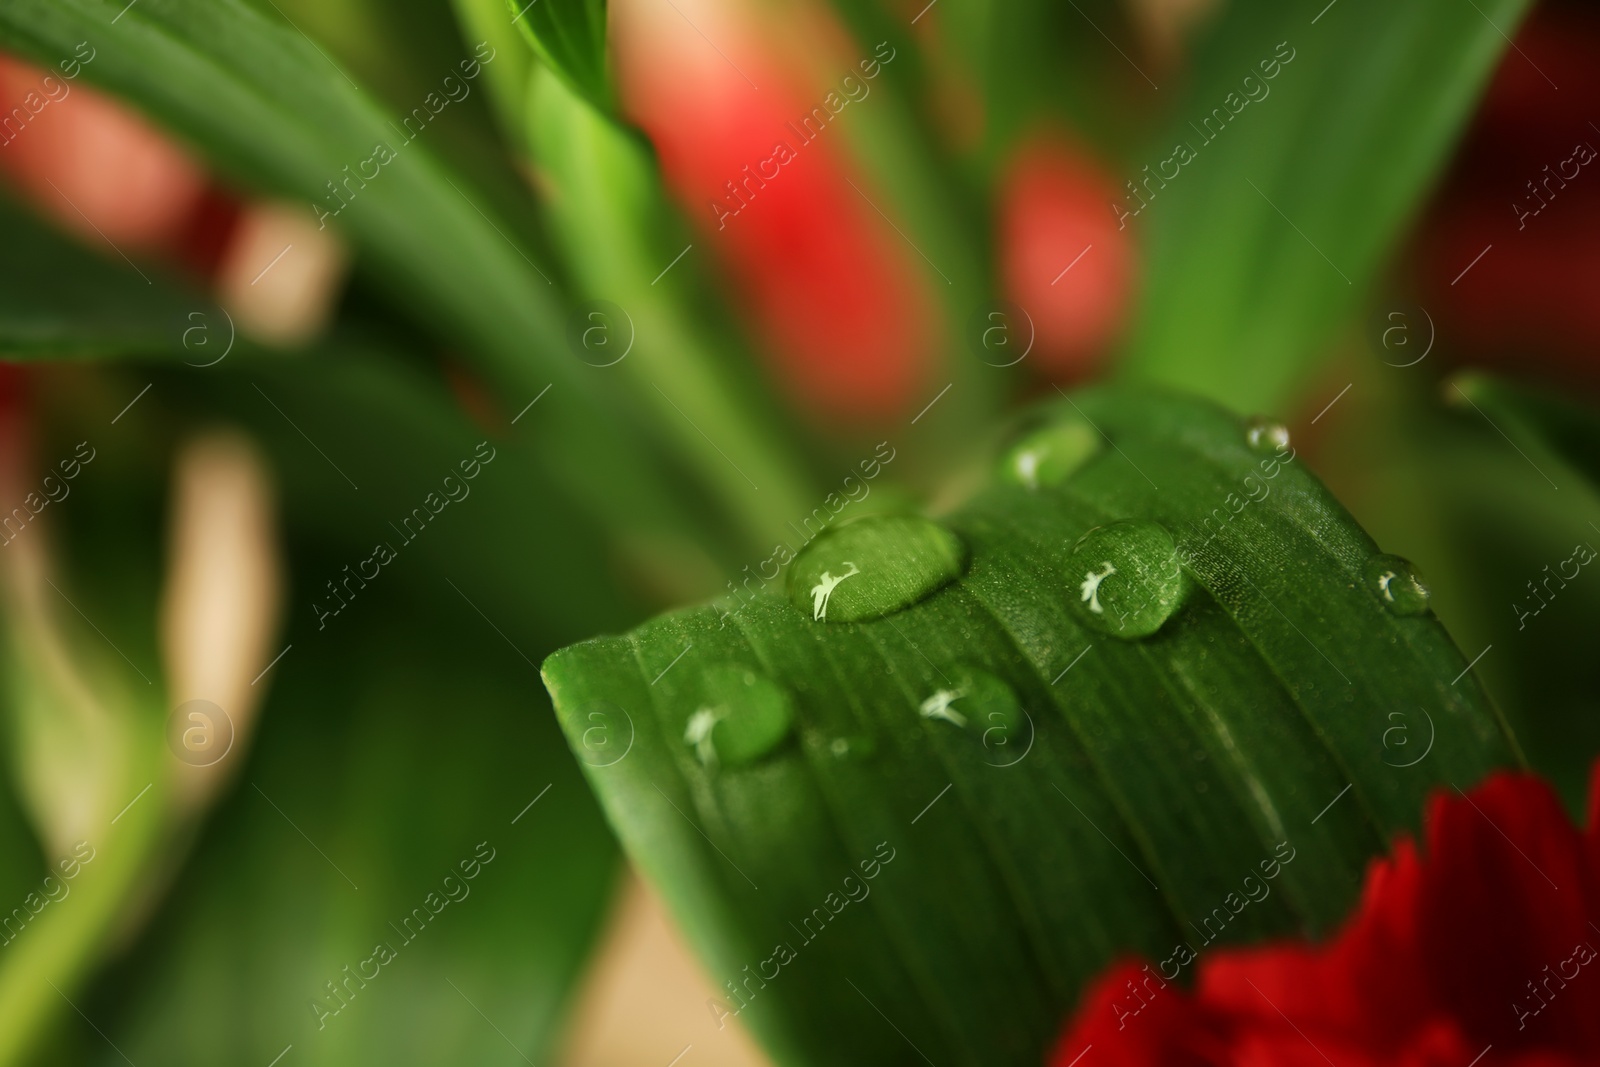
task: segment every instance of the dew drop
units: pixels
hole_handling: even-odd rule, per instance
[[[1368,562],[1365,571],[1368,584],[1379,600],[1392,614],[1403,616],[1418,616],[1428,611],[1430,594],[1410,562],[1400,557],[1391,555],[1378,555]]]
[[[862,760],[870,758],[877,750],[872,738],[865,736],[850,736],[848,737],[835,737],[828,744],[828,750],[833,757],[842,760]]]
[[[1079,618],[1098,631],[1129,639],[1152,636],[1180,606],[1188,588],[1174,542],[1166,530],[1152,521],[1127,520],[1091,529],[1074,546],[1068,558],[1069,600]]]
[[[1102,439],[1092,426],[1080,419],[1065,419],[1039,428],[1021,438],[1006,451],[1001,464],[1001,475],[1006,480],[1032,490],[1059,484],[1067,479],[1100,450]]]
[[[794,721],[793,702],[785,690],[760,672],[733,664],[710,667],[700,675],[698,685],[701,701],[686,723],[683,741],[693,747],[700,762],[707,767],[719,765],[736,766],[757,760],[775,750],[790,734]]]
[[[941,685],[919,704],[918,713],[922,719],[947,723],[979,741],[986,751],[985,762],[998,767],[1010,766],[1026,755],[1032,744],[1032,727],[1014,690],[1003,680],[974,666],[958,665],[942,670]]]
[[[1246,440],[1249,447],[1254,451],[1266,453],[1275,453],[1284,451],[1289,447],[1290,437],[1287,427],[1280,422],[1262,417],[1250,419],[1246,427]]]
[[[913,605],[961,575],[968,553],[962,540],[948,529],[928,519],[911,516],[873,516],[828,530],[804,550],[789,568],[788,589],[791,603],[815,621],[854,622],[875,619]]]

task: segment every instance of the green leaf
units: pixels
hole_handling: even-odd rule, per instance
[[[586,303],[579,336],[596,369],[626,382],[653,414],[660,438],[677,441],[730,512],[744,522],[753,545],[767,546],[782,533],[787,517],[804,513],[817,494],[773,430],[782,420],[749,371],[752,361],[732,352],[705,315],[682,298],[694,286],[695,263],[676,264],[693,249],[666,199],[652,150],[641,134],[613,120],[541,68],[529,86],[528,139],[531,153],[551,194],[550,225],[585,291],[605,302]],[[676,266],[677,275],[663,284],[663,266]],[[589,352],[589,337],[605,339]]]
[[[1600,732],[1592,695],[1600,684],[1600,666],[1593,657],[1572,655],[1572,636],[1587,633],[1600,606],[1600,578],[1583,558],[1600,546],[1600,420],[1593,408],[1503,381],[1467,376],[1418,390],[1375,390],[1359,379],[1346,401],[1358,405],[1343,413],[1323,451],[1352,510],[1381,538],[1423,563],[1437,612],[1468,655],[1479,659],[1474,669],[1514,729],[1533,767],[1558,788],[1576,817],[1583,812]]]
[[[698,521],[671,490],[672,479],[624,419],[613,418],[609,391],[560,345],[565,321],[548,271],[540,269],[525,242],[472,199],[474,189],[438,159],[428,138],[432,122],[449,122],[448,106],[426,125],[390,117],[310,40],[292,26],[264,16],[240,0],[141,0],[132,7],[107,0],[20,0],[0,8],[0,45],[52,66],[88,39],[95,53],[81,74],[128,100],[201,149],[212,162],[253,188],[306,201],[308,214],[321,213],[366,252],[361,264],[390,285],[393,297],[434,326],[435,338],[463,351],[493,380],[504,408],[517,412],[549,385],[553,396],[524,422],[554,456],[582,456],[581,462],[551,463],[567,488],[618,528],[693,529]],[[463,63],[494,63],[493,51],[461,57]],[[393,157],[379,164],[379,145],[387,146]]]
[[[606,47],[606,0],[507,0],[507,9],[523,35],[546,66],[557,74],[571,89],[603,110],[610,110],[615,102],[609,78]]]
[[[528,82],[535,60],[518,41],[519,31],[507,20],[504,0],[451,0],[451,5],[462,34],[471,38],[489,42],[497,52],[497,65],[485,71],[491,98],[491,103],[504,138],[520,158],[525,148],[526,126],[523,115]]]
[[[966,61],[982,94],[984,163],[991,169],[1004,160],[1002,154],[1041,123],[1064,122],[1077,134],[1120,146],[1131,136],[1143,139],[1146,123],[1141,121],[1158,91],[1128,56],[1140,52],[1128,9],[1109,0],[1082,0],[1071,6],[1036,0],[989,0],[947,7],[935,16],[944,21],[950,43]]]
[[[1341,0],[1316,13],[1304,5],[1237,3],[1212,28],[1200,54],[1193,88],[1177,108],[1169,134],[1130,169],[1128,180],[1140,186],[1118,202],[1137,215],[1124,221],[1145,231],[1148,268],[1141,315],[1126,367],[1131,377],[1193,389],[1243,411],[1280,408],[1316,363],[1331,334],[1357,304],[1431,185],[1527,5],[1526,0],[1496,0],[1477,4],[1440,0],[1394,5],[1377,0]],[[1174,151],[1185,144],[1194,157],[1179,165]]]
[[[181,357],[198,364],[222,352],[225,316],[209,299],[185,293],[152,269],[144,278],[120,261],[111,261],[67,239],[5,197],[0,197],[0,227],[8,237],[0,260],[0,357],[14,361],[146,356]],[[210,337],[207,322],[215,326],[218,336]]]
[[[158,855],[159,876],[134,885],[111,879],[129,853],[125,838],[112,839],[60,907],[11,951],[39,951],[47,967],[0,972],[28,995],[8,998],[8,1040],[45,1037],[66,1063],[100,1057],[104,1042],[41,977],[50,977],[133,1059],[192,1064],[269,1061],[291,1043],[306,1062],[348,1063],[374,1053],[393,1063],[517,1063],[548,1052],[601,919],[616,866],[616,848],[540,694],[534,663],[562,639],[623,617],[593,530],[580,519],[545,521],[563,499],[523,442],[500,440],[474,480],[459,478],[459,465],[487,435],[451,403],[445,390],[390,352],[379,358],[349,345],[313,360],[139,376],[76,367],[39,376],[39,413],[67,443],[87,433],[101,448],[70,494],[22,538],[51,537],[97,568],[68,592],[103,634],[80,622],[86,644],[141,698],[146,687],[108,642],[127,653],[159,684],[152,614],[160,568],[128,563],[154,557],[168,450],[191,430],[223,420],[248,426],[278,472],[294,579],[282,656],[258,682],[269,694],[255,747],[230,753],[235,785],[190,858],[191,831]],[[443,882],[485,840],[498,855],[418,936],[387,933],[436,893],[459,892]],[[372,582],[343,586],[350,605],[328,618],[314,604],[383,538],[399,551]],[[456,498],[408,542],[392,529],[453,473]],[[391,940],[397,957],[364,987],[341,970],[371,958],[376,941]],[[142,721],[166,769],[165,708],[155,694]],[[111,972],[91,982],[115,931],[137,939]],[[350,1005],[321,1025],[311,1000],[338,1007],[324,983],[349,981]],[[5,855],[32,878],[37,845]],[[162,785],[114,827],[121,832],[161,796]],[[110,419],[148,383],[148,392],[112,426]],[[118,792],[117,807],[139,790],[142,780]]]
[[[945,582],[942,566],[922,575],[920,603],[869,622],[812,621],[816,611],[756,586],[746,600],[693,609],[558,652],[542,668],[571,745],[592,757],[596,722],[628,722],[633,742],[625,757],[585,768],[626,848],[665,896],[728,996],[712,1012],[737,1009],[782,1062],[911,1062],[910,1044],[945,1063],[1037,1063],[1082,984],[1119,951],[1169,958],[1174,946],[1332,928],[1352,905],[1367,859],[1420,820],[1426,792],[1443,781],[1465,787],[1496,766],[1521,763],[1514,743],[1442,627],[1428,614],[1402,614],[1384,605],[1384,577],[1397,571],[1309,472],[1277,427],[1244,425],[1206,403],[1164,394],[1101,392],[1070,401],[1009,451],[999,479],[940,523],[967,546],[966,572]],[[807,546],[793,567],[824,564],[832,577],[799,594],[856,589],[858,601],[903,595],[897,577],[856,561],[848,525]],[[792,724],[787,740],[755,746],[785,714]],[[717,745],[731,730],[738,754],[755,760],[722,760]],[[938,540],[912,530],[906,537],[926,559]],[[730,669],[754,676],[744,693],[728,684]]]
[[[371,614],[351,628],[319,632],[309,619],[292,632],[251,762],[165,905],[125,963],[100,982],[85,1008],[133,1061],[188,1065],[269,1062],[292,1043],[296,1063],[337,1065],[353,1063],[516,1065],[548,1062],[568,1001],[599,928],[617,869],[617,851],[543,701],[529,698],[534,671],[442,581],[438,596],[376,591]],[[368,963],[381,943],[394,953],[388,963]]]

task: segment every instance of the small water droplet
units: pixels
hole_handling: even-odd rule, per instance
[[[1099,631],[1122,638],[1140,638],[1155,634],[1181,604],[1188,587],[1172,537],[1164,528],[1152,521],[1127,520],[1089,530],[1074,546],[1068,559],[1069,599],[1080,619]]]
[[[875,619],[912,605],[961,575],[968,551],[959,536],[929,519],[911,516],[874,516],[833,528],[809,545],[791,565],[788,581],[789,596],[794,606],[816,621],[853,622]]]
[[[1410,562],[1400,557],[1391,555],[1379,555],[1370,560],[1365,569],[1368,584],[1380,601],[1391,613],[1401,616],[1416,616],[1428,612],[1430,594]]]
[[[1063,483],[1101,449],[1102,439],[1092,426],[1080,419],[1064,419],[1039,428],[1025,435],[1006,451],[1001,464],[1001,474],[1004,479],[1032,490]]]
[[[834,737],[828,744],[828,751],[837,759],[863,760],[872,756],[876,749],[875,743],[867,736]]]
[[[683,740],[695,748],[697,757],[704,766],[736,766],[754,761],[773,751],[790,733],[794,720],[793,702],[785,690],[760,672],[733,664],[710,667],[699,676],[698,685],[701,702],[688,719]]]
[[[1256,417],[1248,421],[1246,429],[1246,440],[1250,448],[1258,452],[1271,453],[1281,452],[1289,448],[1290,436],[1287,427],[1280,422],[1262,417]]]

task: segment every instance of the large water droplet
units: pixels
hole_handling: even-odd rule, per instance
[[[789,597],[794,606],[816,621],[851,622],[870,620],[898,611],[929,595],[960,575],[966,563],[966,547],[959,537],[941,525],[924,518],[909,516],[874,516],[831,529],[809,545],[791,565],[788,580]]]
[[[1101,632],[1124,638],[1141,638],[1155,633],[1180,605],[1188,587],[1173,540],[1163,527],[1150,521],[1128,520],[1092,529],[1077,541],[1070,554],[1067,569],[1071,584],[1069,598],[1079,618]]]
[[[1032,490],[1062,483],[1100,450],[1102,438],[1085,420],[1068,418],[1039,428],[1025,435],[1006,451],[1001,464],[1001,474],[1004,479]]]
[[[702,764],[735,766],[751,762],[770,753],[790,734],[794,720],[793,702],[785,690],[763,674],[742,666],[728,664],[710,667],[697,680],[702,703],[690,716],[684,732],[684,741],[693,746]]]
[[[1380,601],[1391,613],[1401,616],[1416,616],[1428,612],[1430,594],[1410,562],[1400,557],[1391,555],[1378,555],[1368,562],[1365,569],[1368,584]]]
[[[1289,447],[1290,437],[1287,427],[1280,422],[1262,417],[1250,419],[1246,425],[1246,440],[1249,447],[1257,452],[1272,453],[1282,452]]]

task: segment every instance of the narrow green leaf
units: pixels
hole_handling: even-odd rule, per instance
[[[608,71],[606,43],[606,0],[507,0],[507,11],[541,60],[573,90],[603,110],[611,110],[614,99]]]
[[[0,228],[6,235],[6,246],[0,256],[0,357],[14,361],[144,356],[187,359],[198,364],[222,353],[225,315],[208,299],[186,293],[152,270],[143,278],[119,260],[113,262],[68,240],[8,199],[0,196]],[[216,327],[215,337],[205,324]]]
[[[1278,408],[1305,378],[1332,333],[1358,302],[1425,194],[1527,6],[1526,0],[1494,0],[1477,4],[1438,0],[1394,5],[1377,0],[1344,0],[1326,5],[1234,3],[1212,29],[1201,51],[1193,87],[1175,111],[1170,133],[1129,170],[1131,186],[1119,203],[1127,225],[1144,230],[1149,264],[1142,313],[1126,366],[1130,376],[1196,390],[1240,410]]]
[[[561,720],[627,850],[663,892],[727,994],[710,1011],[738,1011],[783,1062],[910,1062],[908,1043],[944,1063],[1037,1063],[1082,983],[1122,950],[1169,958],[1175,946],[1329,928],[1347,912],[1367,861],[1399,830],[1416,827],[1430,786],[1467,783],[1521,756],[1460,655],[1433,617],[1384,594],[1404,587],[1404,565],[1387,559],[1307,470],[1279,427],[1244,424],[1205,403],[1163,394],[1102,392],[1068,402],[1012,447],[994,484],[940,523],[968,549],[964,573],[949,581],[942,566],[922,570],[919,603],[865,622],[828,621],[854,582],[849,617],[872,618],[862,604],[905,600],[902,576],[881,567],[882,519],[867,538],[844,526],[805,547],[793,568],[814,586],[693,609],[558,652],[543,668]],[[633,744],[611,763],[595,758],[595,725],[625,723]],[[912,524],[903,535],[920,559],[950,557]],[[1407,723],[1418,744],[1401,755],[1392,729]],[[728,685],[730,669],[755,675],[744,693]],[[787,715],[788,735],[774,744],[772,722]]]
[[[541,67],[529,87],[528,140],[533,158],[550,191],[550,224],[588,297],[576,333],[593,373],[626,383],[653,415],[659,434],[692,458],[729,513],[743,522],[754,544],[766,546],[783,531],[785,519],[803,513],[817,494],[784,445],[781,417],[750,372],[750,360],[739,358],[699,309],[682,295],[693,288],[698,264],[683,261],[694,249],[666,199],[652,150],[641,134],[614,120]]]

